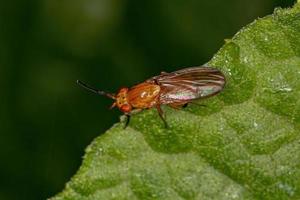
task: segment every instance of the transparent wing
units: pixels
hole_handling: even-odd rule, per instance
[[[214,68],[208,67],[192,67],[169,73],[165,73],[165,72],[158,76],[152,78],[146,81],[151,81],[156,83],[161,87],[161,91],[160,100],[162,104],[166,104],[180,102],[188,102],[197,99],[212,96],[220,92],[223,88],[225,84],[225,78],[223,74],[220,70]]]

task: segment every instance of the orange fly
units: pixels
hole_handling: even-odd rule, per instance
[[[125,127],[128,125],[130,117],[132,114],[143,110],[155,107],[157,110],[160,117],[167,128],[167,123],[160,105],[168,105],[174,108],[180,108],[195,100],[213,96],[220,92],[224,87],[226,81],[222,72],[215,68],[204,66],[201,67],[192,67],[169,73],[163,72],[159,75],[151,78],[130,88],[125,87],[120,89],[116,94],[107,93],[93,88],[78,80],[77,83],[84,88],[97,94],[106,96],[114,100],[114,102],[110,108],[117,107],[126,115],[127,119]]]

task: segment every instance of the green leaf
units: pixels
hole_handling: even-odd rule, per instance
[[[174,110],[164,106],[170,128],[166,130],[155,109],[142,112],[132,117],[132,121],[127,129],[123,129],[123,123],[117,124],[98,138],[87,148],[83,163],[76,175],[67,184],[65,190],[51,200],[138,199],[246,199],[300,199],[300,3],[289,9],[276,9],[272,15],[257,20],[244,28],[225,44],[208,64],[212,66],[218,66],[226,74],[227,80],[226,88],[220,95],[201,101],[206,107],[199,106],[192,104],[187,108],[182,110]]]

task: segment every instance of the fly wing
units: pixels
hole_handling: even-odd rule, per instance
[[[165,73],[165,72],[158,76],[152,78],[147,81],[153,81],[161,87],[160,102],[163,104],[186,102],[197,99],[212,96],[220,92],[223,88],[225,84],[225,78],[221,71],[217,69],[209,67],[192,67],[169,73]]]

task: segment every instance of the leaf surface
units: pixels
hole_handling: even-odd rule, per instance
[[[208,64],[219,68],[225,73],[227,80],[227,86],[222,93],[214,97],[200,101],[205,107],[192,104],[187,108],[182,110],[174,110],[164,106],[170,128],[166,129],[154,109],[143,112],[133,116],[129,128],[123,129],[123,123],[118,123],[104,134],[95,139],[93,143],[87,148],[82,165],[76,174],[66,186],[64,190],[50,200],[141,199],[173,199],[202,199],[300,199],[300,3],[289,9],[275,9],[274,14],[255,21],[241,30],[223,46]]]

